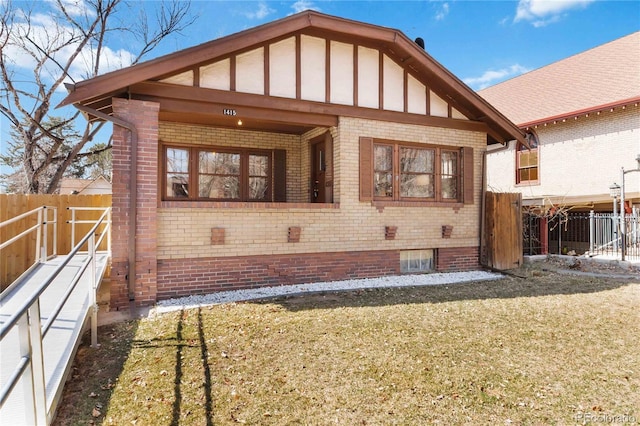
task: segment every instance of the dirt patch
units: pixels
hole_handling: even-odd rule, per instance
[[[137,329],[138,321],[129,321],[98,327],[98,336],[99,348],[90,347],[90,333],[86,333],[77,352],[71,372],[64,388],[63,395],[54,423],[56,425],[76,425],[101,424],[103,414],[109,407],[111,396],[131,349],[131,345]]]
[[[589,273],[621,276],[628,275],[632,277],[640,274],[640,264],[635,264],[628,262],[622,262],[614,260],[605,260],[594,258],[590,258],[567,256],[549,256],[544,259],[525,264],[522,270],[529,273],[532,271],[548,271],[555,272],[559,270],[584,272]]]

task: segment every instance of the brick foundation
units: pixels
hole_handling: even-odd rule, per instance
[[[289,255],[276,255],[180,259],[159,260],[157,270],[157,296],[159,300],[195,294],[204,294],[219,291],[316,282],[378,277],[399,274],[399,250],[383,251],[324,253]],[[478,247],[463,248],[439,249],[437,259],[437,270],[443,272],[474,270],[479,268]]]
[[[318,253],[314,254],[252,256],[215,258],[183,259],[158,260],[158,300],[194,294],[201,294],[219,291],[261,287],[358,278],[366,278],[399,274],[399,251],[376,251],[368,252]]]
[[[475,270],[480,269],[479,256],[479,247],[461,247],[459,248],[442,248],[437,251],[436,269],[441,272],[451,272]]]

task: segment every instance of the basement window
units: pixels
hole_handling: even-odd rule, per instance
[[[435,264],[434,249],[424,249],[422,250],[406,250],[400,251],[400,269],[401,273],[418,273],[431,272],[435,270]]]

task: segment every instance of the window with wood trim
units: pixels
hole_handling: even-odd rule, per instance
[[[527,136],[529,147],[519,142],[517,145],[516,156],[516,183],[539,183],[539,160],[538,141],[536,135],[532,133],[528,133]]]
[[[360,199],[364,201],[368,200],[387,201],[408,201],[455,202],[473,203],[473,149],[416,144],[362,137],[360,141]]]
[[[163,200],[196,200],[261,202],[286,201],[286,152],[282,150],[267,150],[239,148],[193,146],[163,146],[163,171],[162,176]]]

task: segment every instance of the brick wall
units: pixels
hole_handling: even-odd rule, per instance
[[[496,192],[521,192],[524,198],[542,198],[554,196],[564,199],[571,197],[592,197],[583,201],[586,206],[594,199],[610,203],[608,187],[614,182],[620,183],[620,168],[633,169],[637,167],[635,159],[640,152],[638,137],[640,130],[640,106],[629,106],[624,110],[620,108],[613,111],[606,110],[599,113],[559,122],[538,126],[534,129],[539,138],[539,184],[515,184],[515,143],[511,142],[508,150],[495,153],[487,152],[487,181],[489,190]],[[636,194],[640,192],[640,180],[629,179],[627,191]]]
[[[485,133],[341,117],[338,127],[330,129],[334,139],[334,204],[321,206],[301,203],[291,203],[265,206],[260,203],[192,203],[162,202],[158,213],[158,259],[184,259],[333,252],[356,251],[474,247],[478,245],[481,180],[481,160],[486,141]],[[473,147],[475,156],[475,203],[467,205],[405,206],[378,208],[370,203],[359,201],[358,184],[359,163],[358,139],[361,135],[412,142]],[[181,130],[188,128],[189,136],[179,136],[200,143],[217,143],[220,135],[227,135],[227,139],[237,141],[249,136],[253,132],[214,129],[196,126],[180,126],[171,139],[177,139]],[[306,200],[308,190],[309,156],[308,141],[327,129],[315,129],[287,145],[299,150],[300,167],[297,181]],[[211,245],[211,228],[224,228],[225,240],[223,245]],[[289,227],[301,227],[300,242],[288,244],[288,231]],[[396,238],[392,240],[385,239],[386,226],[397,226]],[[263,134],[271,141],[289,140],[291,135]],[[168,137],[173,124],[161,123],[162,137]],[[442,228],[446,225],[454,226],[450,238],[442,238]]]
[[[203,294],[220,291],[306,283],[313,282],[368,278],[399,274],[399,250],[379,251],[324,253],[289,255],[244,256],[219,258],[177,259],[158,260],[158,300],[197,294]],[[478,247],[464,247],[461,248],[440,249],[437,254],[437,271],[442,272],[450,272],[474,270],[479,268]]]
[[[156,301],[157,242],[158,158],[158,119],[159,105],[156,103],[113,98],[114,116],[122,119],[136,127],[138,139],[137,144],[138,165],[136,172],[137,206],[136,228],[135,289],[136,305],[147,305]],[[113,202],[112,259],[111,288],[111,307],[117,309],[129,308],[128,279],[129,269],[128,256],[129,252],[128,237],[133,230],[129,221],[129,211],[131,195],[129,187],[131,164],[131,133],[127,130],[114,124],[113,137]]]
[[[118,99],[113,101],[115,114],[136,126],[139,132],[138,203],[136,277],[135,295],[137,304],[152,304],[156,299],[225,289],[387,275],[399,273],[399,251],[410,249],[438,249],[437,270],[452,271],[472,269],[478,266],[479,217],[481,185],[481,159],[486,141],[485,133],[341,117],[338,127],[329,129],[334,139],[334,204],[316,205],[308,204],[309,176],[309,141],[328,129],[315,129],[302,136],[157,122],[158,104]],[[158,182],[158,141],[165,143],[181,143],[287,149],[287,192],[289,203],[248,203],[164,202],[160,200]],[[361,135],[409,142],[475,148],[475,202],[471,204],[399,205],[382,207],[359,200],[358,188],[359,160],[358,141]],[[114,231],[114,263],[112,285],[112,305],[117,308],[128,306],[126,287],[128,222],[130,143],[128,132],[114,126]],[[384,230],[395,226],[395,238],[387,239]],[[290,229],[300,229],[299,239],[290,240]],[[442,226],[452,226],[452,233],[443,239]],[[225,236],[211,239],[213,234]]]
[[[456,248],[442,248],[438,250],[436,258],[436,270],[444,272],[453,272],[475,270],[479,269],[480,265],[479,260],[479,247],[458,247]]]
[[[279,285],[287,285],[312,282],[374,277],[399,274],[399,251],[387,251],[351,252],[286,255],[244,256],[220,258],[174,259],[159,260],[158,265],[158,300],[194,294],[202,294],[217,291]]]

